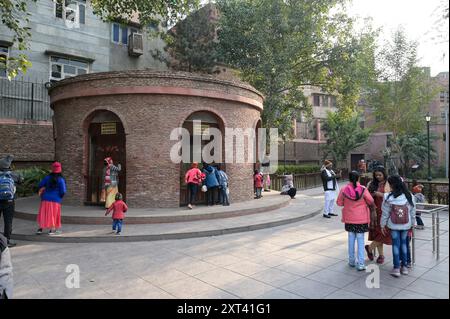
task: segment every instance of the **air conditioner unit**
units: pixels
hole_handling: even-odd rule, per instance
[[[128,51],[130,56],[139,56],[143,54],[143,35],[138,33],[133,33],[129,36],[128,47]]]

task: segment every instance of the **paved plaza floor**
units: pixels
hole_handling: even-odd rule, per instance
[[[369,298],[396,299],[412,299],[449,298],[449,261],[448,212],[442,216],[440,261],[435,259],[430,241],[418,241],[416,263],[409,275],[396,279],[389,275],[392,265],[392,257],[390,246],[386,247],[386,263],[379,268],[379,288],[368,288],[366,284],[370,273],[357,271],[347,265],[347,235],[339,217],[325,219],[320,215],[292,224],[259,230],[212,237],[143,242],[93,243],[59,243],[18,241],[18,246],[11,249],[14,269],[14,298],[143,298],[158,299],[163,298],[250,299],[365,299]],[[66,279],[70,274],[66,272],[68,265],[76,265],[80,272],[80,288],[66,288]],[[316,199],[322,197],[320,188],[299,192],[304,195],[291,203],[289,209],[301,208],[307,196]],[[424,219],[428,227],[417,235],[428,240],[431,236],[430,219]],[[288,208],[281,208],[278,213]]]

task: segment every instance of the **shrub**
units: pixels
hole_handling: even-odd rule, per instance
[[[283,166],[285,165],[279,165],[276,173],[277,175],[281,175],[285,173],[290,174],[301,174],[312,173],[316,173],[320,172],[320,166],[316,165],[286,165],[286,167]]]
[[[23,183],[17,186],[17,197],[23,197],[30,196],[38,193],[38,185],[41,180],[51,172],[48,170],[36,167],[30,168],[16,171],[22,175],[24,179]]]

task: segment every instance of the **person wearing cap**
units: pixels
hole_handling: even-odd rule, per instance
[[[62,175],[62,167],[60,162],[54,162],[51,167],[51,173],[44,178],[39,184],[39,194],[41,198],[41,202],[37,219],[40,228],[36,231],[39,236],[44,229],[49,229],[49,235],[59,234],[61,226],[61,202],[67,190],[65,180]]]
[[[6,238],[8,247],[12,247],[16,245],[11,239],[13,219],[15,203],[15,195],[16,185],[22,183],[23,179],[21,175],[11,171],[11,166],[13,159],[13,155],[9,155],[4,158],[0,159],[0,218],[3,214],[4,224],[4,235]]]
[[[333,164],[330,160],[325,160],[323,165],[321,169],[321,177],[325,194],[325,201],[323,217],[326,218],[332,218],[329,216],[339,216],[334,213],[334,202],[336,198],[336,194],[338,187],[337,182],[337,178],[340,178],[340,173],[337,175],[332,169]]]

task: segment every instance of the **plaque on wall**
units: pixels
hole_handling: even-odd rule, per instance
[[[101,134],[104,135],[110,135],[117,134],[117,130],[116,123],[114,122],[112,123],[102,123],[101,126]]]

